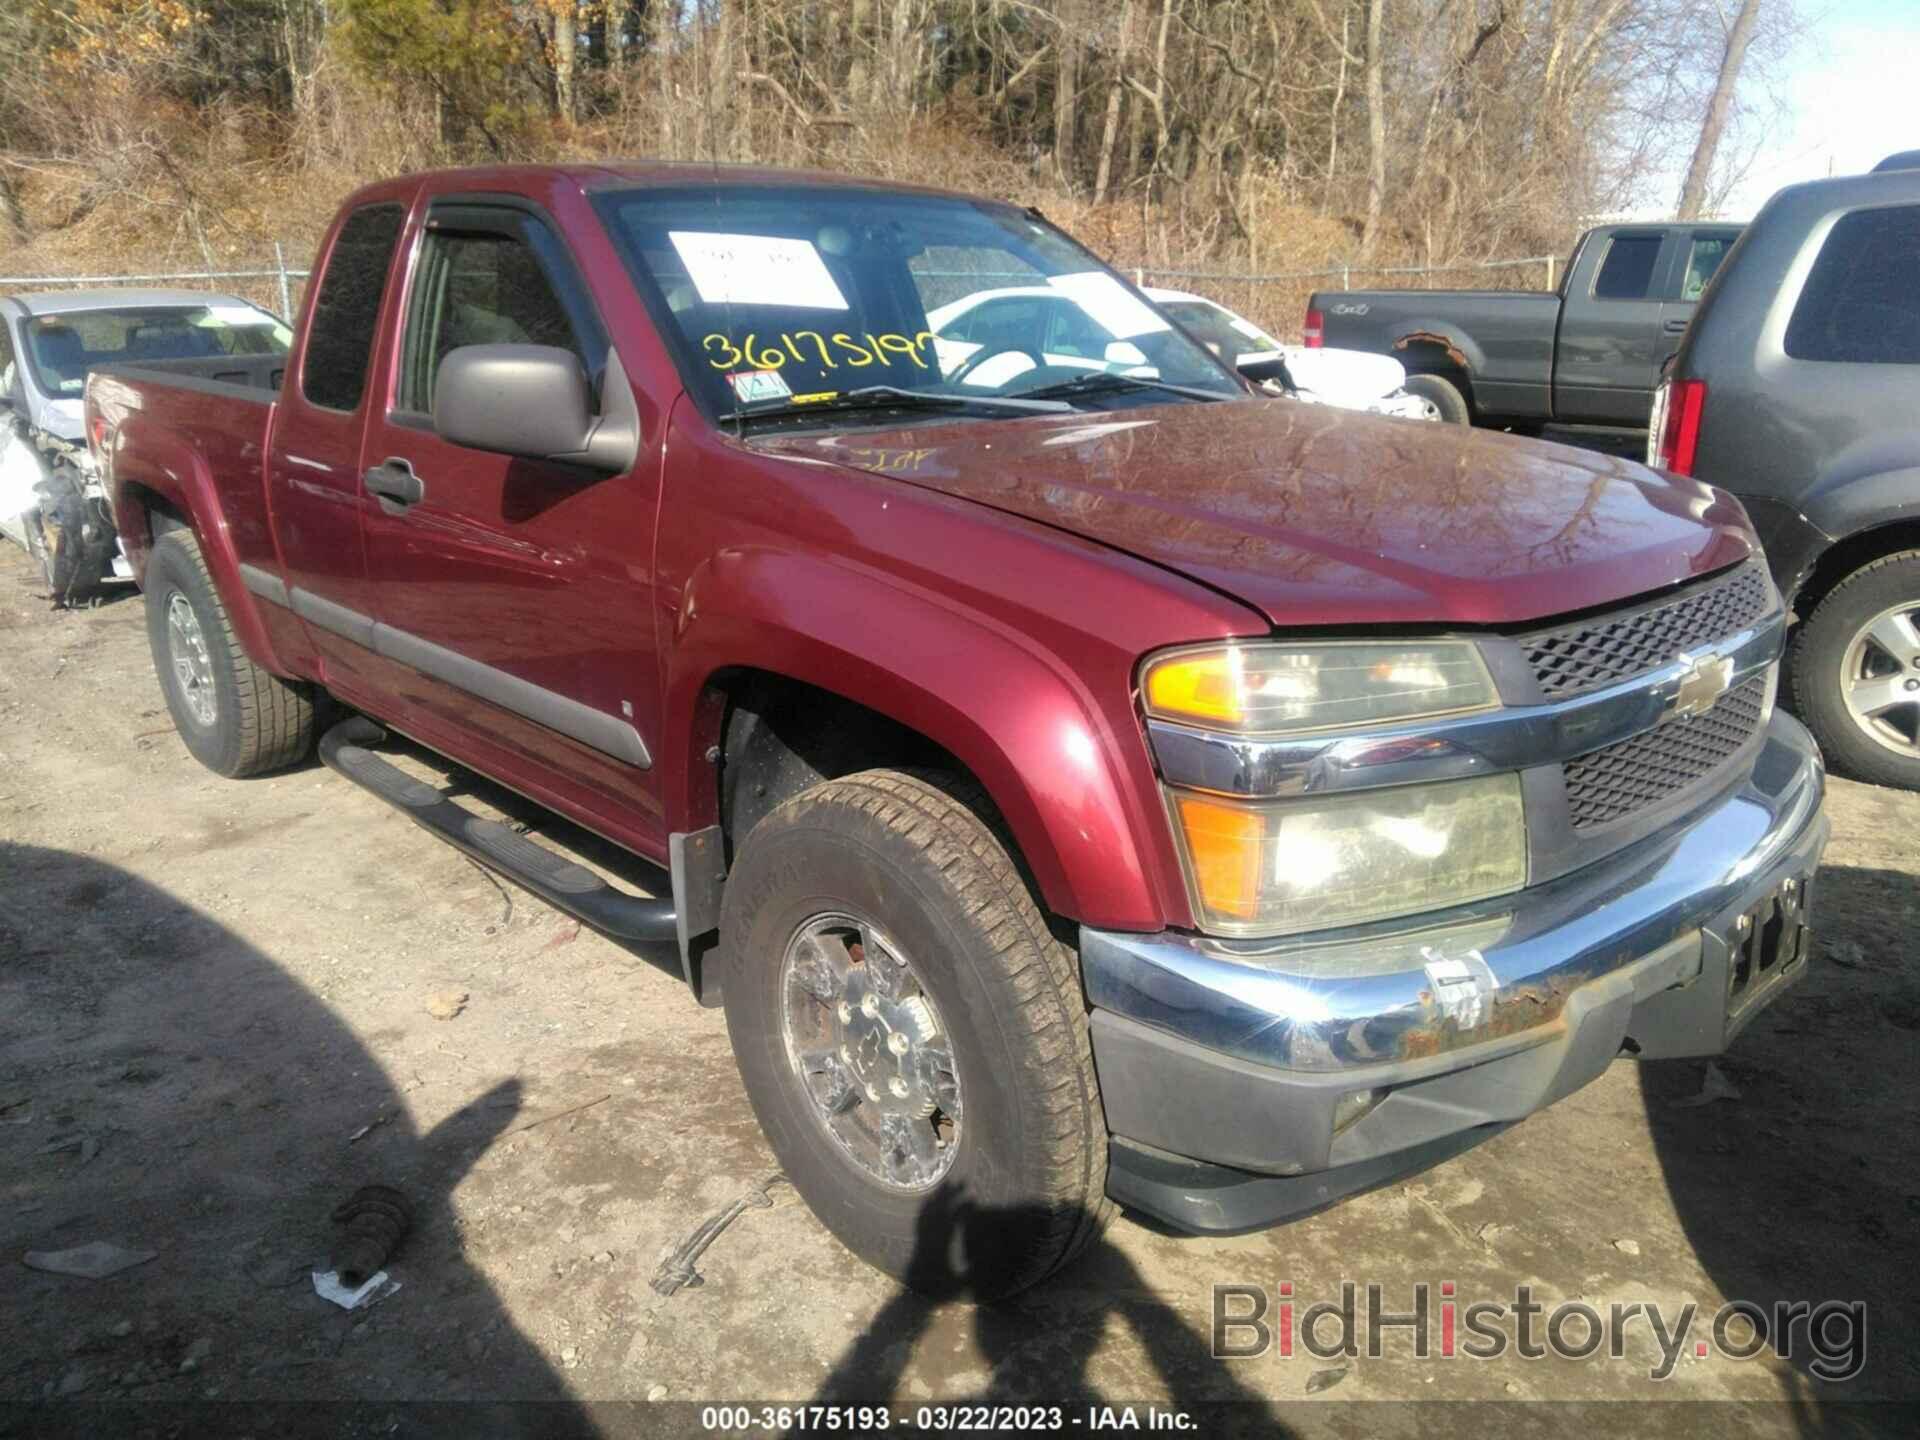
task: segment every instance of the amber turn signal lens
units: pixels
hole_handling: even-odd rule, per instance
[[[1260,893],[1259,874],[1265,828],[1264,818],[1256,809],[1220,804],[1185,793],[1173,796],[1190,862],[1192,876],[1204,908],[1214,913],[1251,921],[1258,913]]]
[[[1215,721],[1236,728],[1243,720],[1237,654],[1230,649],[1164,660],[1153,665],[1146,673],[1146,706],[1152,713]]]

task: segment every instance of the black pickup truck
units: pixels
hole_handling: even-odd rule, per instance
[[[1557,291],[1465,291],[1377,290],[1316,292],[1308,301],[1305,343],[1392,355],[1405,363],[1408,390],[1434,401],[1447,421],[1529,431],[1549,422],[1645,428],[1663,364],[1674,351],[1708,282],[1741,231],[1735,224],[1606,225],[1588,230],[1577,240]]]

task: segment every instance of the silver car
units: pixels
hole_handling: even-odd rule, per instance
[[[282,320],[236,296],[199,291],[115,289],[36,293],[0,297],[0,532],[38,558],[57,603],[83,598],[104,580],[130,579],[83,427],[83,392],[89,371],[106,365],[185,369],[217,384],[228,369],[249,370],[285,360],[292,334]]]

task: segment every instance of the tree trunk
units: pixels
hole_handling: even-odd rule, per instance
[[[658,110],[660,155],[666,159],[676,158],[674,125],[676,104],[673,82],[673,50],[678,6],[676,0],[651,0],[653,30],[651,44],[656,75],[656,102]]]
[[[1079,64],[1083,34],[1078,4],[1058,4],[1059,32],[1056,48],[1056,79],[1054,99],[1054,159],[1056,170],[1064,184],[1071,190],[1078,119]]]
[[[1386,183],[1386,125],[1383,74],[1382,35],[1384,0],[1366,0],[1366,47],[1364,63],[1368,118],[1369,171],[1365,218],[1361,241],[1361,254],[1369,254],[1375,240],[1384,202]]]
[[[856,113],[864,112],[870,99],[870,84],[868,60],[872,43],[872,0],[851,0],[849,29],[849,48],[851,55],[847,86],[848,109]]]
[[[0,219],[17,242],[23,244],[28,243],[32,238],[31,229],[20,200],[15,182],[11,173],[4,169],[0,169]]]
[[[1114,151],[1118,135],[1133,26],[1133,0],[1123,0],[1119,18],[1119,31],[1114,63],[1115,69],[1108,93],[1094,196],[1095,205],[1105,202],[1111,178]]]
[[[553,49],[555,117],[568,124],[574,120],[574,78],[577,43],[577,17],[573,0],[560,0],[553,8],[552,45]]]
[[[1349,48],[1349,15],[1343,6],[1342,10],[1336,86],[1329,112],[1329,144],[1325,186],[1322,205],[1323,210],[1330,209],[1338,163],[1340,118],[1346,95]]]
[[[1677,218],[1684,221],[1699,220],[1704,206],[1714,158],[1732,102],[1739,74],[1758,14],[1760,0],[1744,0],[1729,33],[1717,80],[1685,179],[1679,202]]]

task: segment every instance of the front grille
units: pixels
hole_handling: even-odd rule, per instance
[[[1563,771],[1571,821],[1576,831],[1620,819],[1670,796],[1711,773],[1746,744],[1757,731],[1765,704],[1767,677],[1764,672],[1729,690],[1703,715],[1672,719],[1646,732],[1568,762]]]
[[[1718,642],[1746,628],[1768,613],[1773,594],[1763,562],[1757,558],[1726,574],[1692,588],[1675,598],[1626,612],[1614,612],[1519,638],[1545,697],[1555,701],[1620,681],[1672,662],[1681,652]]]

